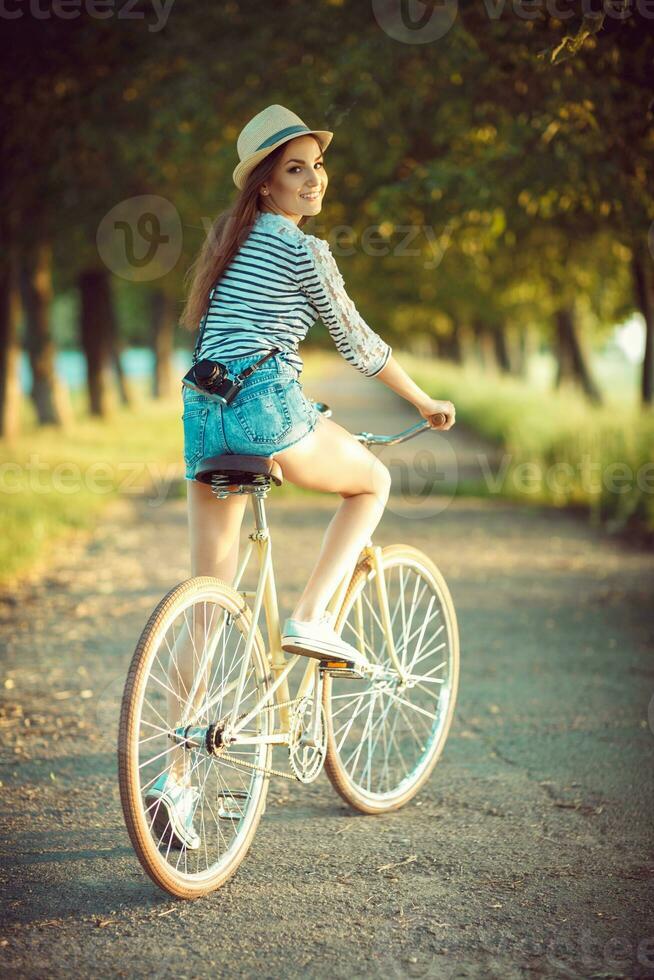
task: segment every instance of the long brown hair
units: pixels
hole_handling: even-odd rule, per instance
[[[222,275],[249,234],[260,209],[258,205],[260,185],[269,178],[289,142],[278,147],[268,155],[251,171],[231,207],[216,218],[196,258],[189,268],[184,278],[185,283],[192,278],[192,283],[179,321],[182,327],[190,331],[197,329],[208,308],[210,291]],[[310,216],[303,216],[298,223],[299,228],[308,221]],[[319,141],[314,137],[321,150]]]

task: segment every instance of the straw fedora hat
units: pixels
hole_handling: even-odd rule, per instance
[[[321,130],[311,130],[298,115],[281,105],[274,104],[267,107],[252,118],[243,128],[237,139],[237,150],[240,161],[233,172],[233,180],[238,188],[242,189],[248,176],[255,166],[280,145],[301,135],[312,134],[317,137],[324,151],[332,140],[333,132]]]

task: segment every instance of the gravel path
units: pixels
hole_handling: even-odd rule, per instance
[[[598,533],[568,512],[489,499],[437,497],[425,490],[432,481],[479,477],[479,453],[496,454],[458,426],[445,436],[431,433],[379,454],[394,471],[395,492],[374,539],[382,545],[402,540],[428,551],[451,586],[461,630],[462,668],[458,706],[446,749],[426,788],[403,811],[374,818],[355,814],[335,795],[324,773],[312,786],[272,780],[267,811],[247,859],[227,887],[198,903],[176,902],[150,884],[136,860],[122,822],[115,766],[116,712],[127,668],[140,631],[160,596],[189,574],[184,499],[124,498],[112,505],[93,534],[74,538],[49,571],[0,599],[0,629],[4,648],[2,683],[3,919],[0,952],[3,976],[196,977],[654,977],[652,766],[654,759],[654,668],[651,657],[653,557]],[[337,500],[328,496],[276,499],[273,491],[267,507],[277,556],[285,536],[293,534],[292,561],[278,562],[277,575],[282,617],[302,588]],[[322,383],[306,383],[307,392],[332,404],[335,420],[356,430],[399,432],[417,420],[414,411],[380,384],[371,384],[343,363]]]

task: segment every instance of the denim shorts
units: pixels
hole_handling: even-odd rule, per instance
[[[225,405],[216,399],[182,385],[185,479],[194,479],[200,461],[206,457],[225,454],[255,455],[269,457],[295,444],[315,429],[321,415],[304,393],[297,370],[277,353],[243,381],[243,387],[229,405]],[[264,354],[260,353],[237,358],[223,359],[232,377],[259,359]]]

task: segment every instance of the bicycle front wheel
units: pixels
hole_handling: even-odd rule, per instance
[[[273,709],[269,703],[258,708],[241,733],[251,738],[250,742],[221,749],[221,733],[234,713],[243,718],[255,708],[271,682],[266,654],[258,626],[247,660],[244,648],[252,624],[251,613],[239,593],[216,577],[194,577],[172,589],[154,610],[137,644],[125,685],[119,725],[118,761],[121,801],[128,833],[143,868],[157,885],[178,898],[196,898],[217,889],[234,874],[247,852],[264,808],[269,777],[260,770],[270,767],[272,747],[266,740],[273,732]],[[235,707],[238,688],[243,690]]]
[[[375,568],[369,558],[358,564],[335,625],[344,640],[363,652],[371,663],[380,666],[377,678],[367,681],[326,675],[323,690],[329,745],[324,769],[338,793],[357,810],[366,813],[378,813],[396,809],[407,803],[427,780],[443,750],[452,719],[458,687],[459,665],[459,639],[455,610],[446,582],[435,564],[419,550],[402,544],[382,548],[381,563],[387,592],[392,640],[400,669],[391,656],[378,596]]]

